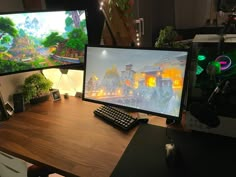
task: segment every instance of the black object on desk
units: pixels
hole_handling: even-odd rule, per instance
[[[137,125],[138,123],[138,119],[136,118],[134,118],[130,115],[124,112],[114,108],[110,106],[107,106],[103,105],[94,111],[95,116],[96,116],[104,120],[114,126],[121,129],[122,130],[127,131],[131,129]]]
[[[131,141],[111,175],[111,177],[191,177],[214,177],[231,176],[231,174],[235,174],[236,160],[236,139],[217,135],[195,132],[190,133],[169,129],[168,128],[169,134],[173,139],[176,146],[177,145],[181,153],[183,161],[179,168],[168,168],[166,161],[166,155],[165,144],[169,143],[169,139],[166,135],[166,129],[161,127],[147,124],[142,124],[139,128]]]
[[[15,113],[22,112],[25,110],[24,98],[23,93],[15,93],[17,94],[13,94],[13,98],[14,110]]]

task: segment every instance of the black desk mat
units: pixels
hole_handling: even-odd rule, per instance
[[[179,149],[182,155],[183,161],[180,168],[168,168],[165,159],[166,155],[165,148],[165,144],[171,142],[166,135],[166,128],[159,127],[153,125],[145,124],[140,126],[118,163],[110,177],[220,177],[236,175],[236,138],[231,138],[222,136],[196,132],[189,133],[170,129],[168,129],[168,133],[173,139],[176,145]]]

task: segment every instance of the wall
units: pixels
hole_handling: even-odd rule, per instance
[[[210,10],[216,9],[212,6],[216,6],[216,1],[214,0],[175,0],[175,24],[177,29],[197,28],[202,27],[206,25],[206,20],[211,18],[215,18],[212,16],[216,15],[215,13]]]
[[[66,93],[72,96],[75,96],[77,92],[82,93],[83,81],[83,73],[85,73],[81,70],[75,70],[71,69],[66,72],[66,74],[64,74],[60,71],[61,70],[56,68],[52,68],[50,69],[46,69],[42,71],[45,77],[53,82],[53,84],[52,88],[57,89],[59,89],[60,94],[62,95]]]
[[[175,0],[164,0],[166,1],[160,0],[136,0],[134,6],[134,18],[136,19],[143,18],[144,22],[144,34],[141,35],[141,46],[146,47],[150,47],[154,46],[156,40],[159,34],[159,31],[163,28],[168,25],[174,26],[174,21],[175,17],[174,10]]]
[[[153,27],[152,36],[153,36],[152,40],[152,44],[154,45],[156,40],[159,35],[159,31],[165,27],[166,26],[174,26],[175,24],[175,6],[176,0],[160,0],[158,1],[154,0],[153,2],[152,11],[155,12],[155,15],[153,15],[152,22],[152,29]]]
[[[14,93],[21,92],[21,86],[23,85],[25,78],[34,73],[38,72],[40,71],[33,71],[35,72],[30,72],[14,74],[10,75],[0,76],[0,91],[2,95],[3,99],[4,102],[10,101],[8,102],[13,103],[12,97]]]
[[[216,0],[164,0],[166,1],[160,0],[136,0],[135,3],[135,9],[134,16],[140,18],[138,17],[144,18],[145,35],[142,38],[142,45],[148,47],[153,46],[156,40],[159,35],[160,30],[167,26],[173,26],[177,29],[189,29],[200,28],[206,26],[206,21],[211,18],[212,20],[216,18],[216,11],[214,6],[216,6]]]
[[[24,9],[23,5],[22,0],[0,0],[0,5],[1,3],[0,8],[0,12],[16,11],[20,11]]]
[[[43,0],[22,0],[24,5],[24,8],[27,10],[37,10],[35,11],[39,10],[44,9],[46,8],[45,1]]]

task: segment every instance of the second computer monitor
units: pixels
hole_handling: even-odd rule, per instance
[[[186,50],[165,49],[149,48],[140,48],[105,46],[86,46],[85,55],[85,67],[83,93],[83,100],[129,109],[136,111],[147,113],[173,119],[179,119],[182,114],[183,98],[185,90],[186,78],[186,72],[188,56],[188,51]]]

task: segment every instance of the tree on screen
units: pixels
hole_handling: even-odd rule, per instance
[[[67,47],[78,50],[83,50],[84,48],[84,44],[86,44],[88,40],[87,36],[81,28],[75,28],[73,31],[68,34],[69,39],[66,44]]]
[[[7,34],[13,36],[11,37],[16,37],[18,33],[17,28],[16,30],[15,25],[11,19],[9,18],[0,17],[0,41],[4,35]]]
[[[63,42],[65,39],[61,36],[60,36],[58,32],[53,32],[48,36],[46,38],[42,43],[45,47],[49,47],[55,45],[60,42]]]

